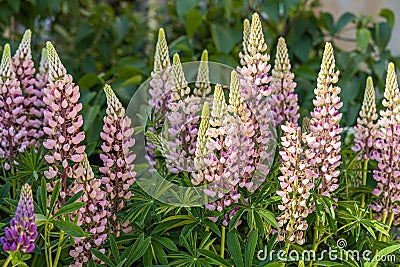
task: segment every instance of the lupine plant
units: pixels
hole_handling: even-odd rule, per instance
[[[207,49],[202,52],[195,83],[188,82],[179,54],[175,53],[171,59],[164,30],[160,28],[154,54],[154,67],[148,82],[150,114],[141,127],[134,127],[128,111],[119,99],[119,86],[105,85],[100,97],[107,103],[100,135],[102,141],[97,151],[92,144],[86,145],[80,88],[64,66],[53,45],[48,41],[42,51],[40,63],[35,69],[30,46],[31,32],[27,29],[14,56],[9,45],[4,46],[0,70],[0,156],[3,181],[0,191],[1,224],[2,264],[17,266],[204,266],[379,266],[396,266],[399,262],[399,217],[400,96],[394,63],[388,63],[382,111],[378,111],[372,77],[367,79],[363,103],[355,128],[342,125],[342,106],[339,70],[346,72],[346,66],[336,66],[333,43],[328,42],[318,56],[322,57],[319,73],[315,73],[313,108],[307,116],[300,118],[295,69],[283,36],[276,40],[275,59],[271,67],[268,44],[262,25],[262,16],[255,13],[250,20],[244,19],[243,39],[237,67],[224,74],[229,78],[228,84],[213,84]],[[150,175],[156,171],[171,183],[187,187],[195,187],[204,195],[203,206],[174,206],[147,195],[141,187],[139,177]],[[134,148],[139,145],[147,147],[147,155],[135,155]],[[168,188],[163,184],[154,184],[154,190],[161,196]],[[138,135],[145,135],[146,144],[134,144]],[[137,157],[145,158],[152,166],[136,163]]]

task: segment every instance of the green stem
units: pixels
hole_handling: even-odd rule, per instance
[[[46,258],[47,266],[48,267],[53,267],[52,264],[52,256],[50,238],[50,233],[51,229],[49,224],[46,223],[45,230],[45,241],[46,247],[45,252],[47,256]]]
[[[12,259],[11,253],[6,260],[3,265],[3,267],[7,267],[10,262]]]
[[[220,255],[223,259],[224,258],[225,246],[226,230],[226,229],[223,225],[221,228],[221,246]]]
[[[384,224],[386,224],[387,216],[387,212],[386,210],[383,214],[382,221],[380,221]],[[382,241],[382,232],[379,233],[378,241]]]
[[[364,186],[366,186],[367,176],[368,163],[369,159],[366,159],[364,162],[363,171],[363,173],[362,186],[366,187]],[[362,195],[361,207],[364,208],[365,206],[365,194]]]
[[[388,224],[389,231],[390,231],[394,218],[394,214],[393,211],[390,215],[389,220],[387,226]],[[387,236],[383,237],[383,241],[387,242],[385,241],[387,241],[387,237],[385,237]]]
[[[312,249],[315,253],[316,254],[318,248],[319,242],[318,244],[319,234],[319,223],[320,225],[318,214],[316,217],[314,233],[313,240],[313,245]],[[313,262],[311,259],[309,267],[312,267]]]
[[[57,267],[61,252],[63,245],[62,247],[62,243],[64,238],[64,231],[62,230],[60,230],[60,233],[58,246],[55,259],[54,262],[53,267]]]

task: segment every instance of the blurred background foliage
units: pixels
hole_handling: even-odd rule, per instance
[[[105,99],[102,88],[105,82],[110,83],[123,103],[127,105],[134,92],[151,74],[155,39],[158,28],[163,27],[166,33],[171,55],[176,52],[180,54],[183,62],[188,61],[199,60],[202,51],[207,48],[210,61],[215,61],[235,67],[239,62],[238,54],[241,48],[243,20],[250,17],[254,11],[261,15],[272,66],[277,38],[281,36],[286,38],[296,79],[302,116],[306,115],[312,107],[313,90],[315,85],[325,41],[345,40],[356,44],[354,51],[344,51],[336,47],[335,52],[337,66],[341,73],[339,83],[342,89],[341,97],[344,103],[342,110],[344,114],[342,121],[343,126],[354,125],[362,101],[366,77],[371,74],[377,87],[377,101],[382,100],[386,67],[389,59],[399,66],[399,57],[394,57],[387,48],[392,32],[395,17],[390,10],[382,9],[378,19],[371,15],[356,16],[350,13],[345,13],[335,22],[331,13],[319,12],[320,2],[316,0],[169,0],[129,1],[111,0],[107,1],[51,0],[0,0],[0,28],[2,33],[1,46],[10,41],[14,52],[22,34],[27,27],[33,31],[32,41],[34,57],[38,63],[41,50],[47,40],[52,40],[64,64],[81,88],[84,119],[84,128],[89,146],[89,154],[95,150],[102,124],[101,119],[105,112]],[[356,35],[354,39],[345,38],[340,35],[346,30],[356,30]]]

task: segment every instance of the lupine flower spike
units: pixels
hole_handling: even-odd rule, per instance
[[[25,123],[27,116],[25,115],[23,102],[24,98],[21,91],[20,84],[16,77],[12,67],[10,47],[7,43],[4,47],[4,49],[0,67],[0,133],[0,158],[6,158],[7,160],[4,166],[6,170],[10,170],[14,158],[17,152],[23,152],[29,144],[26,137],[28,133],[25,127]]]
[[[43,102],[44,88],[47,86],[48,82],[49,63],[47,55],[47,50],[48,49],[44,48],[42,50],[41,57],[39,65],[39,70],[36,74],[35,84],[37,97],[38,97],[37,101],[42,101],[41,105],[43,106],[42,110],[40,111],[42,112],[41,117],[43,121],[42,122],[42,126],[47,125],[47,119],[43,116],[44,108],[45,104]]]
[[[375,93],[372,78],[368,77],[367,79],[365,92],[361,110],[357,119],[357,125],[355,126],[355,130],[354,145],[351,149],[355,152],[361,151],[359,158],[367,159],[371,159],[372,153],[374,152],[373,147],[376,138],[378,127],[375,121],[377,120],[378,116],[376,112]]]
[[[100,136],[104,141],[101,146],[103,153],[99,155],[104,165],[99,169],[103,176],[101,181],[105,185],[109,204],[108,210],[109,222],[112,231],[118,236],[121,230],[125,233],[132,231],[128,220],[122,225],[119,224],[117,218],[118,211],[122,209],[133,195],[130,187],[135,182],[134,161],[136,156],[131,150],[135,143],[133,137],[133,130],[130,118],[125,114],[125,110],[119,100],[110,86],[106,85],[104,89],[107,99],[107,106],[106,115],[103,120],[104,122],[103,131]]]
[[[243,49],[244,50],[239,53],[240,61],[241,65],[245,65],[246,64],[245,60],[245,56],[248,55],[248,47],[250,35],[251,30],[250,27],[250,21],[247,19],[244,20],[243,31],[243,40],[242,45]]]
[[[20,83],[21,89],[24,95],[24,113],[28,115],[24,125],[28,133],[26,137],[27,141],[28,142],[37,148],[40,144],[39,139],[43,136],[42,123],[43,109],[44,105],[42,99],[42,91],[36,88],[35,71],[34,63],[32,59],[31,50],[31,31],[27,30],[23,36],[23,38],[12,60],[13,68],[17,78]]]
[[[309,134],[305,137],[309,148],[306,153],[309,161],[313,169],[322,180],[318,188],[318,192],[323,195],[328,196],[338,188],[338,179],[340,171],[336,169],[339,166],[341,157],[339,153],[341,146],[340,136],[342,129],[339,125],[342,115],[339,111],[343,104],[340,100],[339,94],[341,89],[334,84],[337,84],[339,72],[335,70],[335,62],[332,45],[330,43],[326,43],[320,70],[317,81],[317,87],[314,91],[316,97],[313,101],[314,109],[311,113],[310,130]]]
[[[400,152],[400,120],[399,111],[400,105],[398,84],[394,66],[391,62],[388,67],[388,71],[386,79],[386,86],[382,103],[386,109],[380,112],[381,117],[377,123],[379,128],[378,135],[374,147],[377,151],[375,158],[378,163],[378,169],[374,171],[373,177],[377,182],[376,188],[371,193],[379,198],[370,207],[377,212],[376,218],[389,225],[399,225],[400,221],[400,209],[399,205],[400,197],[400,181],[399,177],[400,171],[400,157],[398,156]]]
[[[31,188],[28,184],[24,184],[22,188],[20,198],[15,214],[14,218],[11,219],[10,224],[10,228],[8,227],[5,228],[5,237],[0,238],[0,242],[5,252],[14,252],[19,250],[26,253],[30,253],[34,250],[35,246],[34,242],[38,235],[36,228],[34,212],[34,208]]]
[[[78,174],[83,174],[82,167],[78,164],[83,160],[84,156],[85,146],[80,144],[85,140],[85,135],[81,128],[83,124],[83,120],[82,115],[77,114],[82,110],[82,104],[78,102],[80,96],[79,87],[73,83],[73,78],[66,71],[60,60],[56,51],[51,43],[47,42],[46,46],[49,63],[49,83],[44,90],[44,102],[47,106],[44,115],[47,121],[47,125],[43,129],[46,136],[44,147],[49,150],[49,154],[44,157],[49,164],[49,168],[44,174],[47,179],[61,179],[61,188],[60,195],[62,199],[61,204],[63,203],[67,192],[67,178],[77,178]],[[52,192],[52,185],[48,182],[48,190]],[[57,167],[61,164],[61,170]]]
[[[211,91],[211,88],[209,78],[208,56],[208,51],[204,50],[202,54],[197,76],[196,83],[195,82],[196,87],[193,92],[194,95],[199,97],[203,97],[203,98],[209,95]]]
[[[300,245],[304,244],[305,240],[304,232],[308,229],[308,224],[306,218],[311,211],[307,205],[307,202],[310,196],[310,190],[314,187],[313,180],[313,175],[309,167],[309,163],[304,153],[300,128],[292,122],[286,122],[286,124],[281,126],[284,135],[281,137],[283,149],[279,152],[282,159],[282,165],[280,168],[282,175],[278,178],[280,182],[281,190],[277,191],[277,194],[282,197],[282,203],[277,207],[284,212],[278,219],[279,231],[278,240],[282,241],[286,239],[289,243],[296,243]]]
[[[290,64],[288,52],[284,38],[280,37],[278,41],[277,50],[274,68],[272,71],[271,96],[269,99],[270,107],[272,114],[274,125],[275,127],[280,125],[285,122],[293,122],[296,127],[298,124],[298,119],[300,115],[298,112],[299,108],[297,95],[294,91],[296,84],[294,81],[294,75],[291,71],[291,64]]]
[[[83,174],[78,176],[78,178],[74,181],[72,191],[75,192],[83,191],[83,196],[77,200],[87,204],[72,215],[77,218],[77,225],[82,227],[82,229],[86,232],[92,233],[89,237],[75,237],[74,240],[75,245],[72,248],[69,253],[74,259],[74,263],[69,266],[83,266],[83,264],[88,263],[92,257],[90,249],[95,248],[105,254],[105,250],[101,245],[106,241],[107,235],[105,231],[107,226],[107,211],[108,203],[106,195],[102,188],[101,180],[94,178],[94,174],[87,158],[86,154],[84,154],[84,160],[80,163]]]

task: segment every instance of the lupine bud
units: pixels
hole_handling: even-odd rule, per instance
[[[31,253],[35,247],[34,242],[38,235],[36,228],[34,212],[34,208],[31,188],[29,184],[25,184],[22,188],[20,198],[15,214],[14,218],[11,219],[10,224],[10,228],[8,227],[5,228],[5,237],[0,238],[0,243],[2,244],[4,251],[9,252],[13,252],[19,250],[25,253]]]
[[[336,169],[340,164],[341,155],[339,154],[341,145],[340,136],[342,129],[339,124],[342,115],[339,111],[343,104],[340,100],[339,94],[341,89],[334,85],[338,80],[339,71],[335,71],[335,62],[332,45],[330,43],[326,43],[320,70],[317,81],[317,87],[314,91],[315,95],[313,102],[315,107],[311,114],[310,127],[310,131],[305,137],[308,147],[307,154],[312,171],[316,173],[322,180],[318,188],[318,192],[323,195],[328,196],[338,188],[338,179],[340,171]]]
[[[208,152],[206,144],[207,142],[207,131],[210,125],[210,111],[209,106],[207,102],[205,102],[202,110],[201,121],[198,134],[197,140],[197,144],[195,154],[195,158],[194,163],[196,170],[200,170],[200,172],[198,173],[193,173],[194,179],[193,177],[192,182],[195,186],[196,185],[203,181],[204,177],[203,173],[201,171],[204,167],[204,159],[208,157]]]
[[[239,54],[240,59],[240,63],[243,65],[245,65],[245,58],[248,54],[248,47],[250,35],[251,29],[250,25],[250,21],[247,19],[244,20],[243,31],[243,42],[242,40],[243,53],[242,50]]]
[[[400,168],[400,158],[398,155],[400,151],[400,115],[399,111],[400,105],[398,84],[393,62],[388,64],[388,71],[386,79],[386,86],[382,103],[386,109],[380,112],[381,117],[377,123],[379,128],[374,146],[377,153],[373,155],[378,164],[378,169],[374,171],[373,177],[377,182],[376,188],[371,193],[379,198],[371,205],[371,209],[377,212],[376,219],[381,219],[385,221],[392,215],[394,219],[394,225],[400,224],[400,206],[399,208],[400,182],[399,178]]]
[[[277,191],[277,195],[282,197],[282,203],[277,207],[284,213],[277,218],[279,230],[278,240],[282,241],[286,239],[292,242],[300,245],[304,244],[305,240],[304,234],[308,226],[306,218],[311,211],[307,205],[308,200],[310,196],[310,190],[314,187],[313,180],[315,176],[312,172],[303,150],[302,138],[300,130],[300,127],[295,126],[293,122],[286,122],[286,124],[281,126],[284,135],[281,137],[283,149],[279,152],[282,159],[282,164],[280,168],[282,175],[278,178],[280,182],[281,190]]]
[[[195,82],[196,87],[193,92],[194,95],[199,97],[203,97],[203,98],[209,95],[211,91],[211,88],[209,78],[208,56],[208,51],[204,50],[201,57],[201,62],[200,62],[197,76],[196,83]]]
[[[47,86],[44,90],[44,103],[48,106],[44,114],[48,124],[44,128],[44,132],[46,133],[44,147],[49,150],[50,157],[46,157],[47,162],[50,164],[49,169],[44,174],[47,179],[51,179],[55,178],[61,180],[61,190],[62,204],[67,193],[67,177],[72,178],[76,168],[81,168],[79,164],[83,159],[83,155],[85,146],[80,144],[85,140],[85,133],[80,130],[83,123],[83,119],[82,115],[77,115],[82,108],[82,104],[77,102],[80,96],[79,87],[73,83],[73,78],[66,71],[60,60],[56,51],[51,43],[47,42],[46,47],[49,66],[49,82]],[[62,165],[61,171],[56,165]],[[67,130],[73,125],[73,129]]]
[[[24,99],[23,104],[24,108],[24,112],[27,116],[24,125],[28,135],[25,138],[28,143],[33,145],[37,148],[41,143],[37,141],[44,135],[42,127],[44,102],[42,100],[43,93],[41,89],[36,87],[35,72],[34,61],[33,63],[31,52],[31,30],[26,30],[22,40],[12,60],[13,68],[17,78],[20,83],[21,89],[24,95]]]
[[[92,256],[90,249],[93,248],[100,250],[102,244],[106,241],[107,235],[105,232],[107,225],[108,219],[107,209],[109,204],[106,197],[106,193],[102,187],[101,180],[94,178],[94,174],[87,158],[86,154],[84,154],[84,158],[82,162],[79,163],[82,173],[75,172],[76,178],[71,187],[71,191],[76,193],[80,191],[83,191],[82,197],[76,201],[86,202],[86,205],[72,214],[73,218],[77,218],[77,224],[86,232],[93,233],[88,237],[74,237],[74,244],[69,253],[74,259],[74,263],[70,264],[70,266],[79,266],[90,260]]]
[[[291,64],[290,64],[288,52],[284,38],[280,37],[278,41],[277,50],[274,68],[272,71],[271,96],[269,99],[270,107],[273,118],[274,126],[278,126],[285,122],[293,122],[297,126],[300,114],[298,113],[299,107],[297,103],[298,99],[297,95],[294,91],[296,84],[294,81],[294,75],[291,71]]]
[[[4,166],[6,170],[10,169],[10,166],[13,161],[13,159],[18,152],[23,152],[29,144],[27,137],[28,133],[25,122],[27,118],[24,108],[23,102],[24,98],[21,91],[20,84],[16,77],[12,67],[10,47],[7,43],[4,47],[4,49],[0,67],[0,141],[0,158],[6,158],[7,160]]]
[[[125,114],[125,110],[119,100],[110,86],[106,85],[104,89],[107,99],[107,106],[106,115],[103,120],[104,121],[103,130],[101,137],[104,141],[101,147],[103,151],[99,158],[103,161],[103,167],[100,168],[100,171],[103,175],[102,182],[106,188],[109,207],[107,208],[108,216],[115,215],[112,220],[110,219],[111,232],[115,232],[118,237],[121,227],[123,232],[128,232],[132,229],[128,224],[120,225],[116,216],[119,210],[123,208],[133,195],[130,186],[134,183],[136,174],[134,171],[133,159],[137,156],[130,151],[136,141],[132,138],[133,132],[130,118]],[[117,138],[119,136],[123,138]],[[116,149],[118,147],[122,149]]]
[[[376,112],[375,93],[372,78],[368,77],[366,84],[366,86],[363,103],[357,119],[357,124],[355,128],[354,147],[353,145],[352,150],[356,152],[361,151],[359,158],[368,159],[372,158],[373,148],[377,134],[378,126],[375,122],[377,120],[378,116]]]

